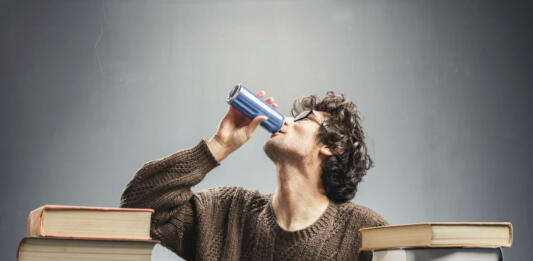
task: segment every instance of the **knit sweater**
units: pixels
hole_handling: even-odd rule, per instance
[[[312,225],[297,231],[286,231],[278,225],[272,207],[272,193],[267,195],[237,187],[221,187],[193,193],[190,188],[199,183],[209,171],[219,165],[209,150],[205,140],[201,140],[197,145],[189,149],[183,150],[162,159],[151,161],[143,165],[129,182],[122,193],[120,206],[127,208],[151,208],[155,210],[151,223],[150,233],[153,238],[161,241],[161,244],[187,260],[357,260],[362,261],[371,259],[371,252],[358,252],[361,244],[360,228],[388,224],[383,218],[370,209],[350,202],[338,204],[331,201],[323,214]]]

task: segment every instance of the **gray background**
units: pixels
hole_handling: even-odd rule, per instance
[[[515,229],[513,248],[503,250],[507,260],[526,260],[531,255],[533,206],[530,202],[533,142],[531,112],[533,50],[531,4],[515,1],[209,1],[2,1],[0,5],[0,77],[1,157],[0,260],[14,260],[18,242],[26,233],[27,213],[44,204],[64,204],[117,207],[122,188],[143,163],[194,145],[202,138],[210,138],[227,109],[225,98],[233,85],[242,82],[255,91],[266,90],[268,96],[274,96],[283,113],[288,113],[294,98],[309,94],[324,95],[327,90],[342,92],[356,102],[363,116],[370,149],[376,164],[360,186],[355,202],[372,208],[394,224],[430,221],[511,221]],[[275,188],[275,168],[261,149],[269,134],[260,128],[251,140],[207,176],[197,189],[226,185],[238,185],[268,193]],[[153,260],[177,260],[173,253],[159,246],[154,251]]]

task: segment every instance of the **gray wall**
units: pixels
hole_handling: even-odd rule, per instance
[[[0,260],[14,260],[17,243],[26,233],[26,220],[28,212],[44,204],[117,206],[122,189],[141,164],[196,144],[200,138],[210,138],[227,108],[225,98],[233,84],[240,82],[257,91],[262,89],[276,98],[282,112],[287,113],[294,98],[309,94],[324,95],[327,90],[341,91],[357,103],[363,116],[369,145],[376,164],[360,186],[355,202],[371,207],[394,224],[430,221],[511,221],[516,229],[513,248],[503,250],[507,260],[525,260],[530,256],[533,210],[530,200],[533,142],[531,113],[533,54],[531,3],[507,1],[211,1],[66,1],[2,1],[0,5],[0,73],[1,157]],[[275,168],[261,149],[268,133],[260,128],[249,142],[206,177],[197,189],[226,185],[238,185],[268,193],[275,188]],[[157,246],[152,260],[177,260],[170,251]]]

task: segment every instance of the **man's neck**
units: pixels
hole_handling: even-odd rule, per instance
[[[273,197],[272,206],[279,226],[285,230],[290,231],[300,230],[309,226],[315,222],[324,212],[328,208],[329,201],[323,189],[319,174],[320,170],[320,166],[311,166],[304,164],[297,166],[283,163],[277,164],[278,185]]]

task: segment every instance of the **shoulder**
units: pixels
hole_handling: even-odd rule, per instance
[[[338,204],[337,207],[340,215],[349,218],[349,222],[358,227],[370,227],[388,225],[388,222],[379,214],[373,210],[365,206],[356,204],[352,202],[345,202],[347,203]]]

